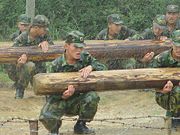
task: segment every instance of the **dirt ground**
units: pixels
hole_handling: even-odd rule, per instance
[[[132,91],[115,91],[103,92],[99,93],[101,99],[97,113],[94,121],[88,124],[89,127],[95,129],[97,135],[167,135],[167,129],[159,129],[165,127],[163,118],[157,117],[149,117],[152,116],[164,116],[165,111],[156,104],[154,100],[154,92],[145,92],[137,90]],[[9,86],[4,87],[4,86],[0,88],[0,135],[29,135],[29,124],[26,120],[38,119],[39,114],[42,107],[45,102],[45,97],[39,96],[34,95],[33,91],[30,87],[25,92],[25,98],[21,100],[15,100],[14,95],[15,91]],[[63,124],[59,132],[63,135],[73,135],[73,126],[75,123],[74,119],[78,117],[63,117]],[[46,135],[48,134],[45,128],[44,128],[39,121],[39,135]],[[180,134],[173,131],[173,135]],[[145,118],[140,118],[142,116]]]

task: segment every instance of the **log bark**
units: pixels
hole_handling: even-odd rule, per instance
[[[100,60],[116,59],[125,58],[142,58],[147,52],[151,52],[152,51],[156,53],[154,54],[158,54],[162,52],[171,48],[171,46],[166,44],[166,43],[148,40],[134,41],[111,40],[110,41],[94,40],[93,40],[91,41],[86,41],[87,45],[85,49],[85,50],[89,52],[95,57]],[[20,56],[25,52],[28,56],[28,60],[35,61],[42,61],[53,60],[59,56],[64,52],[63,42],[62,42],[58,44],[60,45],[54,45],[49,47],[49,51],[47,53],[43,53],[40,48],[36,46],[24,47],[12,47],[0,48],[0,63],[15,63],[19,57]]]
[[[98,71],[96,71],[92,72],[89,77],[85,80],[80,77],[80,73],[76,72],[58,73],[43,73],[35,75],[33,81],[33,85],[34,91],[36,95],[43,95],[50,94],[61,93],[65,90],[66,90],[68,85],[74,85],[76,90],[77,91],[81,92],[92,91],[99,91],[120,90],[138,89],[153,88],[159,88],[157,89],[163,88],[163,87],[169,79],[170,80],[176,85],[179,83],[180,79],[180,72],[179,68],[151,68],[147,69],[142,69],[120,70]]]

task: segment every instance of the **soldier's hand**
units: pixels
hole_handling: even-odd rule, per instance
[[[84,69],[79,70],[80,74],[81,72],[81,77],[85,79],[89,76],[93,69],[91,65],[88,66],[83,68]]]
[[[46,41],[41,42],[38,46],[39,48],[40,46],[42,50],[45,54],[48,50],[48,46],[50,44]]]
[[[18,60],[17,61],[18,65],[25,64],[27,61],[27,55],[26,54],[22,54]]]
[[[162,91],[159,92],[166,94],[164,93],[167,93],[171,91],[173,87],[173,83],[170,81],[168,81],[163,88]]]
[[[163,41],[167,40],[168,38],[165,36],[160,36],[160,40]]]
[[[67,99],[74,94],[75,90],[74,86],[73,85],[69,85],[67,90],[63,92],[62,98],[65,99]]]
[[[141,60],[142,63],[146,63],[152,60],[154,56],[154,52],[152,52],[145,54],[145,55]]]

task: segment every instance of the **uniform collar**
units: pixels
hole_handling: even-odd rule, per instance
[[[62,66],[71,65],[69,64],[68,64],[66,59],[65,56],[65,52],[64,52],[61,58],[62,62]],[[77,59],[77,62],[75,64],[82,61],[82,55],[78,61]]]

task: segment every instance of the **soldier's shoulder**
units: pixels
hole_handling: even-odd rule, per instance
[[[59,57],[52,61],[51,64],[54,66],[58,65],[62,65],[62,64],[64,61],[63,56],[59,56]]]
[[[155,59],[159,60],[160,61],[166,61],[169,57],[171,53],[171,50],[167,50],[163,52],[156,56]]]
[[[17,36],[15,40],[24,40],[28,39],[28,32],[26,31],[24,32],[22,32],[18,37]]]

